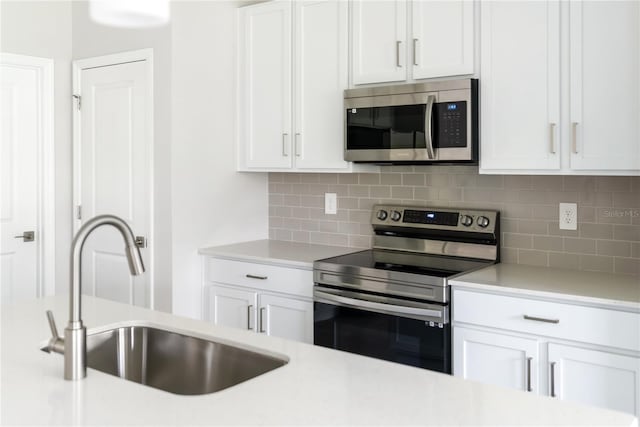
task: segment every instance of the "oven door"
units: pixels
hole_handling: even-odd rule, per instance
[[[335,349],[446,373],[451,373],[450,355],[451,337],[448,315],[448,306],[425,303],[333,288],[317,285],[314,289],[314,344]]]

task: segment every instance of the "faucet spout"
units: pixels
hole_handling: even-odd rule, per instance
[[[125,242],[125,253],[127,257],[131,275],[141,275],[145,270],[143,261],[132,230],[125,221],[115,215],[99,215],[88,221],[79,229],[72,243],[71,258],[71,269],[72,275],[70,293],[70,311],[68,324],[64,331],[64,339],[57,339],[55,350],[64,350],[64,378],[68,380],[77,380],[86,377],[86,330],[81,319],[81,268],[82,250],[87,237],[97,228],[103,225],[111,225],[119,231]],[[55,345],[51,344],[52,350]]]

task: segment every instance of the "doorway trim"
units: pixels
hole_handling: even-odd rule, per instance
[[[72,63],[73,93],[74,98],[73,105],[73,180],[72,212],[73,230],[74,235],[78,230],[82,222],[78,218],[77,206],[81,204],[80,186],[81,182],[81,123],[78,105],[79,99],[75,95],[80,95],[82,85],[81,76],[83,70],[101,67],[117,65],[135,62],[145,62],[147,82],[147,92],[149,96],[149,101],[146,106],[146,121],[145,125],[147,132],[146,145],[149,176],[147,178],[150,192],[149,197],[150,204],[149,209],[149,258],[152,268],[148,269],[149,279],[149,295],[148,308],[154,309],[155,289],[155,252],[154,248],[155,242],[155,218],[154,155],[154,87],[153,72],[154,68],[152,48],[143,49],[75,60]]]
[[[55,234],[55,161],[53,116],[54,118],[54,59],[0,52],[0,62],[5,65],[21,68],[35,70],[37,77],[38,124],[37,167],[38,172],[37,181],[37,191],[38,197],[37,216],[39,235],[36,261],[38,270],[37,281],[37,297],[55,295],[55,269],[56,265]]]

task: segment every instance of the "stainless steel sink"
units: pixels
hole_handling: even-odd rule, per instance
[[[186,395],[195,395],[212,393],[238,384],[278,368],[288,363],[286,358],[280,358],[213,341],[207,340],[146,326],[127,326],[87,335],[87,361],[88,367],[132,381],[177,394]]]

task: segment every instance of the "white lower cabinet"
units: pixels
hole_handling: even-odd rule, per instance
[[[454,375],[467,379],[516,389],[538,393],[537,361],[539,360],[538,353],[538,341],[534,339],[523,338],[497,333],[480,331],[463,327],[454,327]]]
[[[221,259],[209,257],[204,259],[204,302],[203,306],[204,318],[214,324],[244,329],[301,342],[313,343],[313,311],[312,292],[313,282],[311,270],[307,270],[240,261]]]
[[[625,356],[602,351],[598,351],[572,346],[550,343],[548,347],[548,356],[550,372],[550,395],[564,400],[578,402],[634,414],[640,416],[639,403],[640,384],[640,358]]]
[[[466,379],[493,384],[565,400],[630,413],[640,417],[640,347],[636,330],[640,324],[640,314],[597,307],[590,307],[554,301],[549,301],[512,295],[501,295],[465,289],[453,288],[453,374]],[[610,322],[621,316],[625,322]]]

